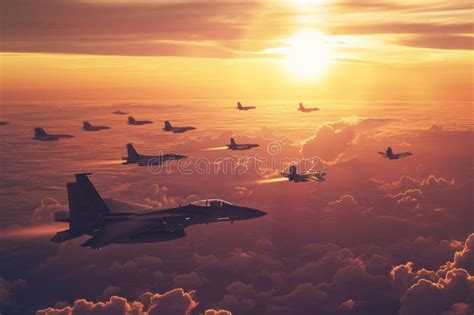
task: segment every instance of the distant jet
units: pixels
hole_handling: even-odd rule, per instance
[[[236,143],[234,138],[230,138],[230,144],[227,145],[228,149],[233,150],[248,150],[255,147],[259,147],[259,145],[257,144],[238,144]]]
[[[118,115],[126,115],[129,113],[125,112],[124,112],[120,110],[115,110],[117,111],[113,112],[113,114]]]
[[[187,131],[194,130],[197,128],[189,126],[183,127],[173,127],[169,121],[165,121],[163,130],[168,132],[177,133],[183,133]]]
[[[289,169],[289,173],[281,172],[280,174],[285,177],[287,177],[290,181],[294,181],[295,183],[300,182],[315,181],[320,182],[325,181],[325,176],[328,174],[324,173],[326,172],[320,171],[316,173],[298,174],[297,175],[297,170],[296,166],[292,165]]]
[[[228,202],[217,199],[204,200],[173,208],[167,209],[148,208],[147,206],[121,202],[119,209],[114,209],[102,198],[89,179],[87,174],[75,174],[76,181],[67,185],[69,204],[69,211],[61,211],[54,214],[56,222],[69,222],[69,229],[56,233],[50,241],[59,243],[86,235],[93,236],[84,242],[80,246],[98,249],[110,244],[128,244],[162,242],[182,238],[186,236],[185,228],[192,225],[226,221],[235,221],[252,219],[264,216],[265,212],[255,209],[234,205]]]
[[[389,146],[386,150],[386,152],[378,152],[383,158],[387,158],[391,160],[399,159],[407,157],[413,154],[410,152],[404,152],[396,154],[394,154],[392,148],[390,147]]]
[[[298,110],[302,112],[307,113],[315,111],[319,111],[321,109],[317,108],[305,108],[303,104],[303,102],[302,104],[300,101]]]
[[[240,110],[247,110],[254,109],[257,107],[253,106],[241,106],[243,105],[239,102],[237,102],[237,109]]]
[[[129,116],[128,119],[128,124],[133,125],[140,125],[149,124],[153,123],[153,121],[147,120],[135,120],[133,116]]]
[[[57,141],[62,138],[70,138],[74,137],[72,135],[64,134],[58,134],[54,135],[50,134],[47,134],[43,128],[39,128],[39,127],[34,129],[34,136],[32,139],[36,140],[45,141]]]
[[[125,160],[124,165],[131,164],[137,164],[138,166],[157,165],[161,165],[167,161],[174,160],[179,160],[187,158],[186,156],[174,154],[167,154],[155,156],[143,155],[138,153],[135,149],[132,144],[126,144],[128,157],[123,157],[122,160]]]
[[[107,126],[93,126],[88,122],[90,121],[83,121],[83,129],[86,131],[97,131],[109,129],[111,128]]]
[[[0,126],[8,125],[9,123],[10,122],[4,121],[0,121]]]

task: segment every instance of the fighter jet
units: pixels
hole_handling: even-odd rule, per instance
[[[296,183],[300,182],[315,181],[320,182],[325,181],[325,176],[328,174],[324,173],[326,172],[320,171],[316,173],[298,174],[297,175],[297,170],[296,166],[292,165],[289,169],[289,173],[281,172],[280,174],[285,177],[286,177],[290,180],[288,181],[293,181]]]
[[[93,126],[88,122],[90,121],[83,121],[83,129],[86,131],[97,131],[109,129],[111,128],[107,126]]]
[[[257,144],[238,144],[236,143],[234,138],[230,138],[230,144],[227,145],[228,149],[233,150],[248,150],[255,147],[259,147],[259,145]]]
[[[386,152],[378,152],[383,158],[387,158],[391,160],[399,159],[407,157],[413,154],[410,152],[404,152],[396,154],[394,154],[392,148],[390,147],[389,146],[386,150]]]
[[[133,116],[129,116],[128,119],[128,124],[133,125],[140,125],[149,124],[153,123],[153,121],[147,120],[135,120]]]
[[[125,160],[124,165],[131,164],[137,164],[138,166],[159,165],[171,160],[179,160],[187,158],[186,156],[174,154],[167,154],[155,156],[143,155],[138,153],[135,149],[132,144],[126,144],[128,157],[123,157],[122,160]]]
[[[56,233],[51,241],[59,243],[85,235],[93,236],[86,241],[80,246],[98,249],[110,244],[127,244],[160,242],[178,239],[186,236],[185,228],[192,225],[226,221],[235,221],[252,219],[264,216],[265,212],[255,209],[234,205],[228,202],[217,199],[204,200],[173,208],[162,210],[125,202],[119,210],[111,207],[104,201],[87,176],[90,174],[75,174],[76,181],[67,185],[69,204],[69,211],[63,211],[55,213],[55,221],[69,223],[69,229]],[[125,206],[129,209],[124,211]]]
[[[124,112],[120,110],[115,110],[117,111],[113,112],[113,114],[118,115],[126,115],[129,113],[125,112]]]
[[[34,129],[34,136],[32,139],[36,140],[45,141],[57,141],[62,138],[70,138],[74,137],[72,135],[64,134],[58,134],[54,135],[50,134],[47,134],[43,128],[39,128],[39,127]]]
[[[163,130],[167,132],[178,133],[183,133],[187,131],[194,130],[197,128],[189,126],[183,127],[173,127],[169,121],[165,121]]]
[[[254,106],[241,106],[243,105],[239,102],[237,102],[237,109],[240,110],[245,110],[256,109],[256,107]]]
[[[303,102],[302,104],[300,101],[298,110],[302,112],[307,113],[315,111],[319,111],[321,109],[317,108],[305,108],[303,104]]]
[[[8,125],[9,123],[10,122],[4,121],[0,121],[0,126]]]

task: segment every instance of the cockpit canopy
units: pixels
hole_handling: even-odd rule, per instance
[[[201,200],[193,202],[190,204],[192,205],[200,207],[206,207],[221,208],[225,206],[226,205],[232,205],[232,203],[219,199],[204,199],[206,200]]]

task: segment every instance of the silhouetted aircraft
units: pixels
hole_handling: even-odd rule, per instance
[[[135,120],[133,116],[129,116],[128,119],[128,124],[133,125],[140,125],[149,124],[153,123],[153,121],[147,120]]]
[[[303,102],[302,104],[300,101],[298,110],[302,112],[309,113],[307,112],[318,111],[321,109],[317,108],[305,108],[303,104]]]
[[[4,121],[0,121],[0,126],[8,125],[9,123],[10,122]]]
[[[138,153],[135,149],[132,144],[126,144],[128,156],[121,159],[125,160],[124,165],[129,164],[138,164],[139,166],[156,165],[160,165],[167,161],[174,160],[179,160],[187,158],[186,156],[174,154],[167,154],[155,156],[143,155]]]
[[[76,181],[67,185],[69,204],[69,212],[63,211],[55,213],[55,222],[69,222],[69,229],[56,233],[51,241],[58,243],[70,240],[85,235],[93,236],[80,246],[98,249],[110,244],[116,243],[121,244],[162,242],[186,237],[185,228],[192,225],[226,221],[233,221],[253,219],[266,215],[265,211],[234,205],[228,202],[216,199],[204,200],[174,208],[162,210],[154,208],[150,209],[143,205],[123,204],[121,208],[129,208],[124,211],[117,211],[107,205],[88,178],[88,174],[75,174]]]
[[[120,110],[115,110],[117,111],[113,112],[113,114],[118,115],[126,115],[129,113],[125,112],[124,112]]]
[[[396,154],[394,154],[392,148],[390,147],[389,146],[386,150],[386,152],[378,152],[383,158],[387,158],[391,160],[399,159],[407,157],[413,154],[410,152],[404,152]]]
[[[83,129],[86,131],[97,131],[109,129],[111,128],[107,126],[93,126],[88,122],[90,121],[83,121]]]
[[[255,147],[259,147],[259,145],[257,144],[238,144],[236,143],[234,138],[230,138],[230,144],[227,145],[228,149],[233,150],[248,150]]]
[[[194,130],[197,128],[189,126],[183,127],[173,127],[169,121],[165,121],[163,130],[168,132],[177,133],[183,133],[187,131]]]
[[[243,105],[239,102],[237,102],[237,109],[240,110],[247,110],[254,109],[257,107],[253,106],[241,106]]]
[[[285,177],[286,177],[291,181],[298,182],[315,181],[320,182],[325,181],[325,176],[328,174],[324,173],[326,172],[320,171],[316,173],[298,174],[297,175],[297,170],[296,166],[292,165],[289,169],[289,173],[281,172],[280,174]]]
[[[40,128],[38,127],[34,129],[34,136],[32,139],[36,140],[45,141],[56,141],[62,138],[70,138],[74,137],[72,135],[64,134],[57,134],[55,135],[51,134],[47,134],[43,128]]]

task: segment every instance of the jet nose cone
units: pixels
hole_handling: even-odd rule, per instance
[[[261,217],[267,215],[267,213],[263,211],[254,209],[252,212],[252,218],[256,218]]]

